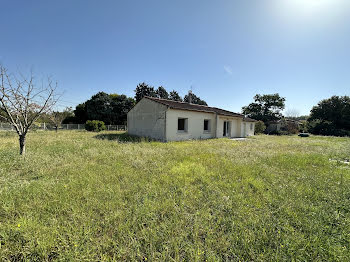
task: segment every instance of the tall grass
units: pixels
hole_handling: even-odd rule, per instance
[[[126,261],[279,261],[288,260],[317,261],[348,261],[350,256],[350,166],[328,159],[342,160],[350,156],[350,138],[319,137],[301,138],[294,136],[285,137],[259,136],[242,141],[223,139],[164,143],[147,141],[129,137],[120,133],[103,133],[99,135],[92,133],[75,131],[49,132],[39,131],[28,135],[27,155],[24,159],[18,155],[17,137],[12,133],[0,132],[0,260],[8,261]]]

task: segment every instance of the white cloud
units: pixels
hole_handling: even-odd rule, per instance
[[[226,73],[230,75],[232,75],[233,71],[232,73],[232,68],[229,66],[225,66],[223,67]]]

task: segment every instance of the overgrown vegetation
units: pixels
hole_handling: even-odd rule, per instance
[[[126,261],[222,261],[347,261],[349,257],[350,223],[350,166],[342,163],[350,154],[350,138],[320,137],[300,138],[296,136],[259,136],[240,141],[225,139],[163,143],[128,139],[126,134],[109,132],[98,134],[81,131],[66,131],[55,134],[40,131],[29,133],[28,150],[25,160],[17,155],[16,134],[9,132],[0,132],[0,261]]]
[[[255,134],[263,134],[266,128],[266,126],[263,121],[259,121],[255,123]]]
[[[84,123],[88,120],[100,120],[109,125],[114,124],[121,125],[125,125],[127,120],[127,113],[135,104],[135,100],[125,95],[112,94],[108,94],[104,92],[99,92],[94,95],[88,100],[81,104],[77,105],[74,111],[74,116],[67,117],[64,121],[64,123]]]
[[[312,108],[310,116],[308,120],[308,128],[311,133],[316,134],[326,135],[345,136],[350,136],[350,97],[346,96],[332,96],[331,98],[320,101],[317,105]]]
[[[87,131],[98,132],[105,130],[106,130],[106,127],[104,122],[103,121],[93,120],[87,120],[85,124],[85,128]]]

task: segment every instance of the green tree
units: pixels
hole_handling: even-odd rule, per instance
[[[165,88],[161,86],[156,90],[156,94],[158,98],[165,99],[169,99],[169,95]]]
[[[132,98],[125,95],[112,94],[108,94],[103,92],[100,92],[95,95],[85,102],[78,105],[74,111],[74,117],[67,117],[62,123],[84,123],[88,120],[97,120],[102,121],[107,124],[126,124],[127,114],[130,109],[135,105],[135,100]]]
[[[262,95],[258,94],[254,96],[254,102],[248,105],[249,106],[242,107],[242,113],[246,115],[251,118],[262,121],[266,124],[267,122],[281,119],[282,117],[281,111],[285,108],[285,98],[276,93],[277,94],[270,94]]]
[[[108,93],[100,92],[95,95],[91,97],[92,98],[85,102],[86,108],[87,119],[90,120],[98,120],[102,121],[107,124],[112,124],[113,122],[113,109],[111,105],[112,101],[111,97]]]
[[[255,134],[259,134],[264,133],[264,132],[266,128],[266,126],[263,121],[259,121],[255,123]]]
[[[203,100],[199,99],[201,98],[192,93],[187,94],[189,95],[185,95],[184,100],[184,102],[190,103],[191,102],[193,104],[206,105],[207,107],[207,103]]]
[[[85,123],[87,120],[88,119],[86,109],[86,103],[84,102],[85,103],[78,104],[75,109],[74,112],[74,118],[68,118],[64,120],[64,123],[72,123],[85,124]]]
[[[135,91],[135,98],[136,102],[138,102],[145,96],[153,97],[157,97],[156,90],[155,92],[154,87],[150,86],[143,82],[138,85],[134,91]]]
[[[182,102],[183,100],[180,95],[179,95],[177,91],[174,90],[170,92],[169,95],[169,99],[174,101],[178,101]]]
[[[112,115],[113,116],[112,121],[115,124],[126,124],[127,120],[127,113],[132,109],[135,104],[135,100],[132,98],[128,97],[125,95],[112,94],[110,95],[111,99]]]
[[[335,135],[339,136],[350,135],[350,96],[332,96],[331,98],[320,101],[317,105],[312,108],[308,122],[308,127],[310,132],[315,134],[328,135]]]

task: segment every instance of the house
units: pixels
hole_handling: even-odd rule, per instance
[[[274,121],[271,121],[267,123],[267,127],[265,131],[268,134],[272,134],[277,133],[283,131],[290,133],[297,133],[299,130],[301,126],[301,122],[296,120],[282,118],[282,119]]]
[[[176,141],[194,139],[203,139],[229,137],[245,137],[254,135],[255,124],[255,120],[243,117],[244,115],[217,108],[194,104],[150,97],[144,97],[129,111],[127,116],[128,130],[128,134],[144,137],[148,137],[162,141]]]

